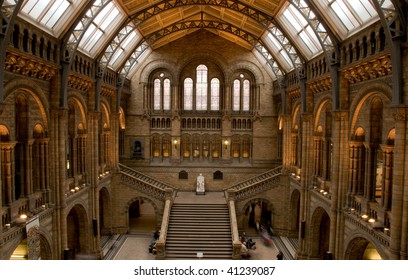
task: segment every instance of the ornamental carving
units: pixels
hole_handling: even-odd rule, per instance
[[[349,68],[343,70],[344,77],[348,80],[351,85],[355,83],[373,79],[389,75],[392,73],[392,68],[391,59],[390,55],[385,55],[380,57],[379,57]]]
[[[115,96],[115,89],[110,87],[104,86],[102,86],[101,93],[101,95],[107,97],[111,97]]]
[[[57,68],[53,65],[48,65],[44,63],[40,60],[32,57],[25,56],[11,52],[7,52],[6,56],[5,65],[5,69],[8,71],[29,77],[36,78],[43,80],[48,81],[57,74]]]
[[[288,96],[292,99],[296,99],[300,98],[301,95],[300,88],[296,88],[288,91]]]
[[[37,225],[30,228],[27,233],[27,238],[28,258],[30,260],[39,260],[41,256],[40,247],[40,229]]]
[[[331,90],[332,86],[332,81],[330,76],[327,76],[320,79],[315,80],[308,83],[309,90],[310,90],[312,94],[314,94],[324,92]]]
[[[81,77],[76,75],[71,74],[68,78],[68,86],[75,89],[85,91],[89,91],[91,88],[93,84],[93,82],[92,81],[86,78]]]
[[[395,120],[396,121],[400,121],[405,122],[407,119],[407,113],[406,108],[397,108],[395,114],[394,112],[393,116]]]

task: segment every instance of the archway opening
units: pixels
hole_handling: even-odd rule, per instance
[[[10,260],[28,260],[28,254],[27,237],[20,242],[12,254],[10,258]]]
[[[350,259],[351,260],[382,260],[382,258],[379,252],[373,244],[367,240],[363,238],[356,238],[350,243],[348,251],[346,258]]]
[[[138,199],[132,203],[129,207],[129,234],[135,234],[146,233],[150,234],[157,229],[156,222],[156,215],[154,207],[152,204],[142,199]]]

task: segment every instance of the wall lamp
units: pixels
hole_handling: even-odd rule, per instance
[[[224,140],[225,149],[227,149],[229,144],[229,141],[228,140]]]

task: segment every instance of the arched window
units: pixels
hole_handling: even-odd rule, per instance
[[[235,79],[233,82],[233,101],[232,108],[234,112],[249,112],[250,110],[250,82],[248,79],[244,79],[244,75],[242,73],[240,76],[241,79]]]
[[[219,79],[215,78],[214,77],[211,81],[211,111],[219,111],[220,107],[220,83]]]
[[[196,110],[199,111],[206,111],[207,109],[207,99],[208,85],[207,81],[208,71],[207,67],[204,65],[199,65],[196,70],[197,71],[196,76]]]
[[[163,109],[167,111],[170,110],[170,100],[171,92],[170,79],[166,79],[164,80],[163,97]]]
[[[244,80],[243,85],[243,97],[242,106],[242,110],[246,112],[249,111],[250,97],[250,82],[248,80]]]
[[[184,81],[184,110],[193,110],[193,80],[190,78],[186,78]]]
[[[165,74],[164,73],[160,73],[158,79],[157,77],[154,81],[153,90],[153,109],[156,111],[162,111],[160,110],[168,111],[172,108],[170,108],[171,100],[171,83],[169,78],[165,78]]]
[[[154,82],[154,110],[160,110],[161,108],[161,83],[160,79],[155,79]]]
[[[210,111],[219,111],[220,109],[221,92],[220,88],[221,82],[219,78],[213,77],[214,78],[209,77],[209,68],[203,64],[199,64],[195,69],[194,79],[190,77],[184,79],[184,84],[182,98],[183,96],[183,111],[195,111],[199,112]]]
[[[233,111],[239,111],[240,109],[240,88],[241,84],[239,80],[237,79],[235,79],[233,85]]]

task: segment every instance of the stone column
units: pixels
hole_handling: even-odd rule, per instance
[[[333,133],[333,146],[334,144],[333,155],[334,159],[331,172],[332,172],[331,204],[330,221],[330,229],[329,250],[334,253],[336,257],[342,256],[342,238],[344,231],[343,222],[344,224],[344,218],[342,214],[342,210],[345,204],[346,200],[347,186],[349,182],[349,159],[348,150],[349,146],[348,139],[348,123],[349,119],[347,111],[334,111],[333,114],[334,118]]]
[[[25,171],[26,191],[26,195],[30,195],[33,194],[33,147],[34,139],[30,139],[32,140],[28,140],[25,149],[26,150],[25,154],[25,158],[26,166]]]
[[[98,190],[99,182],[99,151],[104,152],[99,149],[99,122],[101,118],[101,113],[97,112],[89,112],[88,116],[88,130],[87,157],[89,161],[87,170],[90,187],[88,191],[89,197],[90,212],[89,219],[90,217],[89,223],[93,222],[93,220],[96,220],[97,226],[97,233],[91,235],[89,241],[91,245],[91,252],[93,252],[98,259],[102,254],[100,244],[99,225],[99,188]],[[103,144],[103,138],[101,142]]]
[[[381,202],[384,209],[385,210],[390,210],[391,208],[392,194],[392,180],[393,168],[394,150],[394,146],[388,145],[383,147],[384,155],[383,177],[383,181],[382,198]]]
[[[291,145],[289,144],[291,141],[291,125],[292,119],[290,115],[283,115],[282,117],[283,121],[282,130],[283,128],[282,138],[283,152],[282,159],[283,165],[283,169],[288,170],[286,171],[290,170],[291,166]]]
[[[58,168],[59,190],[59,195],[60,221],[61,237],[61,241],[62,249],[66,249],[68,245],[67,234],[67,204],[65,192],[67,187],[66,156],[67,153],[66,148],[66,143],[68,136],[66,128],[66,124],[68,123],[68,110],[60,110],[58,117],[58,139],[57,137],[58,145],[58,156],[57,156],[59,164]]]
[[[303,113],[301,117],[302,133],[301,135],[302,139],[301,171],[300,192],[300,196],[299,229],[302,222],[306,222],[306,228],[311,225],[308,225],[309,220],[310,194],[309,190],[312,186],[313,158],[313,115],[309,113]],[[301,231],[299,231],[299,239],[300,241],[298,254],[298,258],[301,259],[307,258],[309,244],[307,244],[307,239],[301,236]],[[307,230],[306,235],[307,237]]]
[[[49,202],[49,191],[50,193],[49,186],[49,172],[48,151],[48,146],[49,140],[50,139],[47,138],[43,139],[35,140],[38,141],[39,151],[39,173],[40,183],[39,188],[43,194],[43,198],[45,204]]]
[[[408,182],[405,178],[406,172],[408,152],[406,146],[407,136],[407,108],[396,108],[394,113],[395,125],[395,141],[394,148],[396,152],[394,156],[394,166],[398,167],[393,170],[392,198],[391,214],[390,239],[390,259],[395,260],[399,260],[401,257],[400,252],[405,249],[403,243],[407,242],[402,240],[407,233],[408,217],[407,209],[408,199],[407,194],[408,186]]]
[[[347,207],[352,207],[353,203],[353,196],[360,193],[362,182],[361,180],[364,178],[360,177],[363,175],[362,168],[363,160],[362,156],[363,146],[362,142],[350,141],[349,144],[349,185],[347,193]]]
[[[117,113],[111,114],[111,133],[110,138],[109,157],[109,167],[114,169],[118,169],[119,159],[119,137],[120,129],[119,116],[119,112]]]
[[[375,156],[375,149],[370,144],[366,143],[365,144],[365,170],[364,191],[364,196],[367,200],[368,201],[373,201],[374,199],[374,192],[373,188],[374,180],[373,174],[375,174],[375,164],[374,162],[376,157]]]
[[[4,193],[5,197],[4,196],[5,205],[9,205],[15,200],[14,195],[14,175],[15,177],[14,170],[14,149],[17,143],[15,142],[0,142],[1,152],[1,175],[2,189],[5,189]]]

